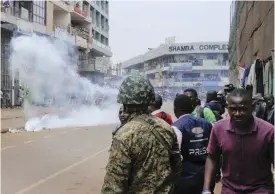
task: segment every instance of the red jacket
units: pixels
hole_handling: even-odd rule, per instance
[[[158,111],[154,111],[152,114],[164,120],[169,124],[172,125],[173,121],[171,115],[168,113],[162,112],[164,111],[156,110]]]

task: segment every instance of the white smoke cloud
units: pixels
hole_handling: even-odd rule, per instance
[[[11,44],[12,53],[10,57],[11,71],[13,73],[19,72],[19,77],[25,89],[29,90],[29,95],[32,99],[26,100],[25,112],[29,118],[26,124],[25,129],[29,131],[38,131],[44,128],[53,128],[79,126],[91,126],[103,124],[109,124],[118,122],[118,111],[119,107],[116,101],[117,90],[93,84],[87,79],[79,76],[77,72],[76,58],[77,58],[76,48],[69,40],[66,44],[64,41],[34,35],[30,36],[20,36],[12,39]],[[29,102],[33,101],[35,105],[41,105],[53,107],[63,110],[62,116],[59,111],[40,117],[35,117],[34,111],[34,105]],[[103,104],[99,107],[95,105],[95,100],[103,94],[106,96]]]

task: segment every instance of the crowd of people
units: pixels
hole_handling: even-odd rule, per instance
[[[196,90],[190,88],[175,96],[173,104],[174,114],[178,120],[172,121],[172,115],[162,110],[162,97],[156,94],[149,80],[141,76],[133,75],[126,78],[120,86],[117,101],[122,104],[119,114],[121,125],[113,131],[113,138],[110,150],[109,160],[106,169],[106,173],[101,193],[133,193],[184,194],[212,194],[216,184],[222,176],[222,193],[235,194],[239,193],[256,194],[267,194],[274,193],[274,185],[272,171],[272,165],[274,165],[274,126],[266,121],[253,115],[252,96],[248,90],[240,88],[234,89],[227,97],[227,104],[228,116],[222,116],[225,112],[224,105],[218,101],[218,92],[209,90],[206,95],[206,103],[202,107]]]

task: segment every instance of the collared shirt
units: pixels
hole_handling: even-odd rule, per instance
[[[233,127],[230,119],[224,119],[214,124],[211,135],[207,151],[212,154],[222,154],[223,159],[222,170],[223,178],[222,182],[224,188],[222,193],[228,193],[229,189],[232,193],[236,192],[254,194],[260,194],[258,193],[267,194],[272,193],[274,188],[273,178],[271,170],[271,164],[274,163],[274,126],[261,119],[254,117],[254,121],[248,133],[239,134]]]

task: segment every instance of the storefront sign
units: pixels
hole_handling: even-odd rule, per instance
[[[182,51],[190,51],[194,50],[194,46],[192,45],[190,46],[170,46],[169,48],[169,52]]]
[[[178,52],[195,51],[227,51],[228,47],[228,45],[226,44],[193,44],[195,45],[190,44],[188,45],[179,45],[169,46],[168,48],[169,52]]]
[[[199,48],[201,50],[227,50],[228,49],[228,45],[225,44],[221,45],[215,44],[217,45],[200,45]]]

